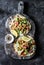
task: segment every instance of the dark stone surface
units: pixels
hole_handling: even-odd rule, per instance
[[[24,12],[24,13],[28,15],[34,22],[36,26],[35,41],[36,39],[37,49],[36,54],[32,59],[28,60],[15,60],[11,58],[11,59],[7,56],[6,55],[4,49],[4,43],[5,29],[5,25],[4,27],[5,23],[5,22],[8,16],[14,13],[15,13],[15,7],[17,10],[17,5],[20,0],[0,0],[0,65],[21,65],[19,64],[24,65],[44,65],[44,0],[23,0],[25,3],[24,7],[25,5]]]

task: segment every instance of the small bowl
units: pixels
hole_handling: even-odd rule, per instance
[[[5,42],[8,44],[12,43],[14,40],[14,38],[12,34],[7,34],[5,37]]]

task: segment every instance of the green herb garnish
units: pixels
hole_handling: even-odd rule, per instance
[[[26,50],[23,52],[26,54],[28,54],[28,51]]]
[[[19,35],[20,31],[19,29],[15,30],[18,32]]]
[[[34,39],[30,39],[29,42],[32,43],[32,40]]]

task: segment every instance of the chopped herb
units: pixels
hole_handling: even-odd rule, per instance
[[[19,29],[15,31],[19,32],[18,33],[19,35],[20,31]]]
[[[25,25],[27,22],[27,20],[25,19],[22,21]]]
[[[26,54],[28,54],[28,51],[26,50],[23,52]]]
[[[31,38],[29,42],[32,43],[32,39]]]
[[[27,22],[27,21],[28,20],[24,19],[20,21],[21,26],[24,22],[25,25]]]
[[[20,47],[18,47],[18,51],[21,51],[23,49]]]
[[[16,22],[19,21],[19,18],[16,18]]]

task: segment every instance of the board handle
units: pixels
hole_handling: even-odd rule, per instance
[[[22,1],[21,0],[18,4],[18,13],[21,13],[22,15],[24,8],[24,2]]]

